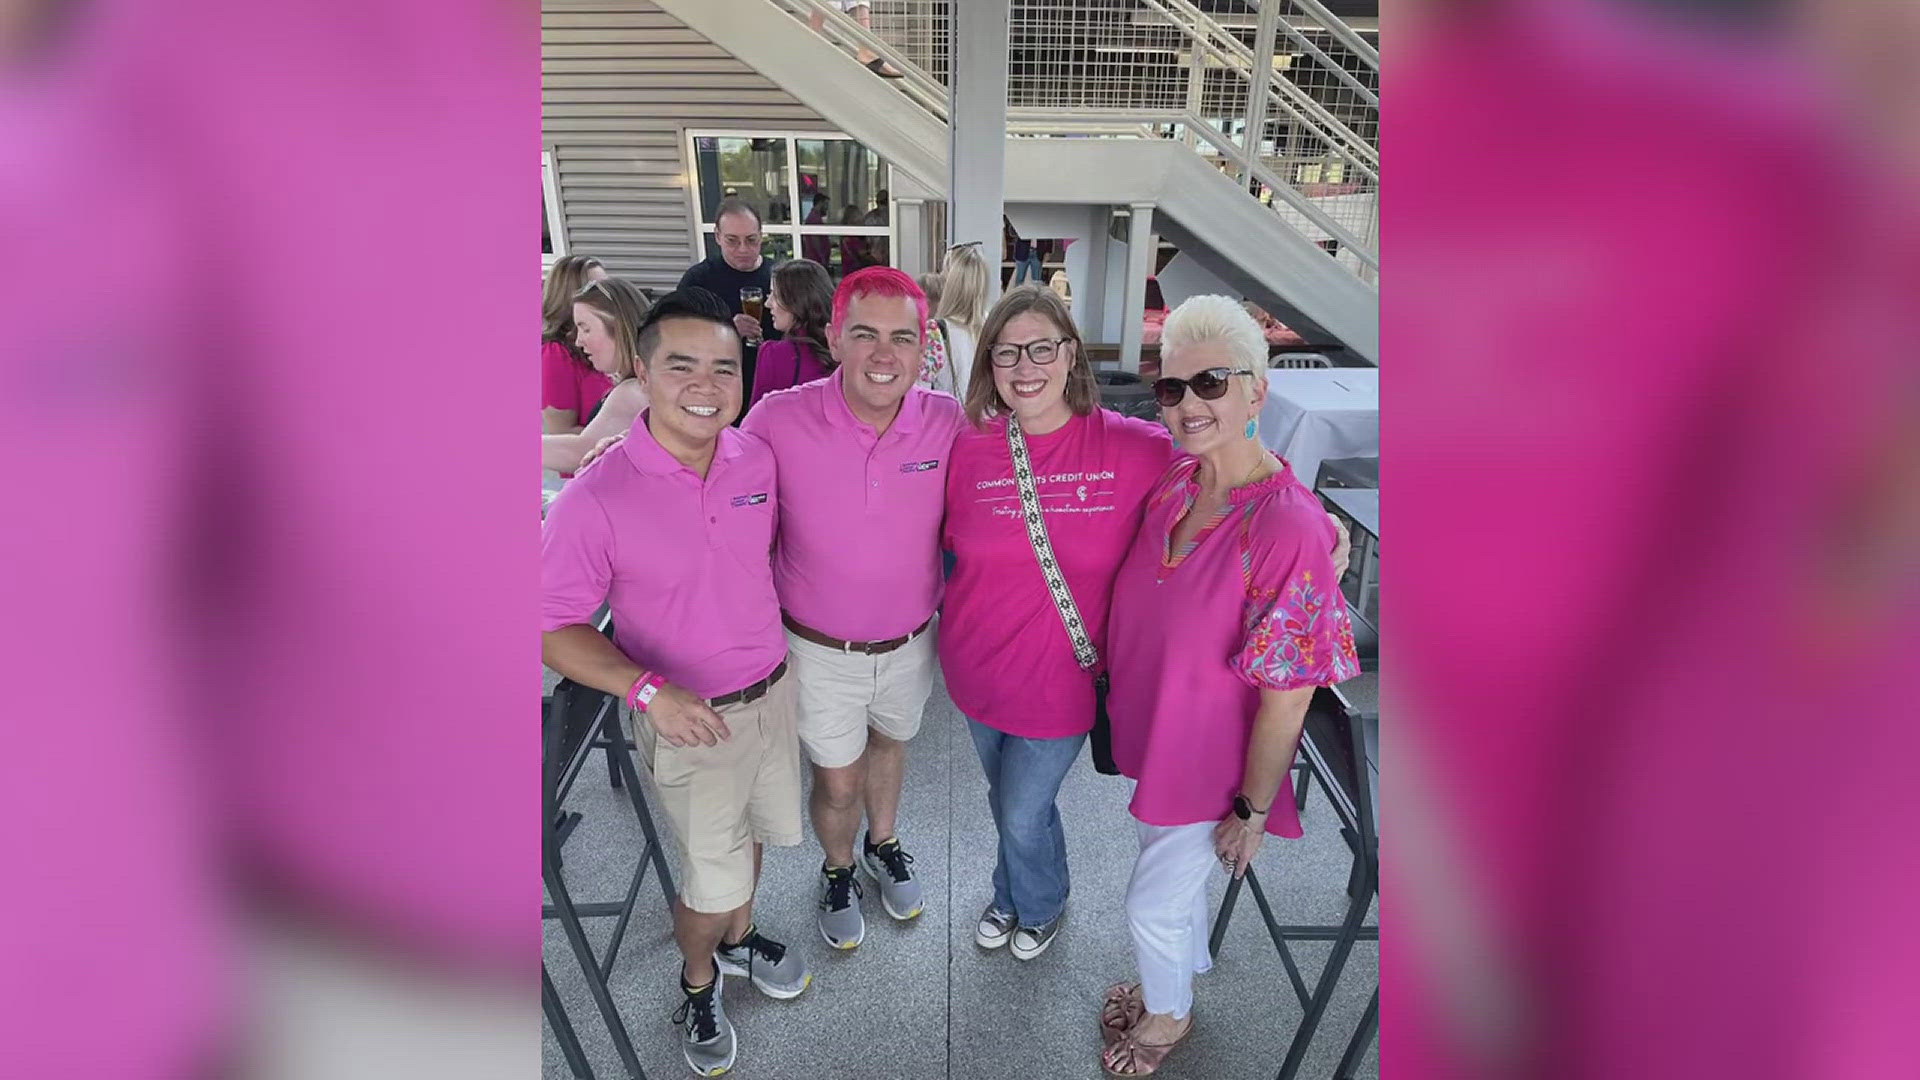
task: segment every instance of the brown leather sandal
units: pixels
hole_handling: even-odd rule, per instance
[[[1194,1027],[1194,1017],[1190,1013],[1185,1028],[1172,1041],[1165,1043],[1144,1043],[1135,1038],[1131,1031],[1126,1034],[1103,1054],[1102,1062],[1106,1075],[1125,1078],[1151,1075],[1157,1070],[1171,1051],[1187,1039]]]
[[[1100,1020],[1104,1046],[1112,1046],[1136,1023],[1145,1010],[1141,983],[1117,983],[1107,989]]]

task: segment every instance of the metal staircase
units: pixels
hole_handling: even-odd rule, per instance
[[[1317,0],[1206,0],[1212,13],[1189,0],[1013,0],[1009,30],[1007,203],[1152,204],[1156,230],[1215,278],[1263,305],[1311,339],[1340,341],[1358,359],[1378,363],[1378,52]],[[947,175],[946,82],[951,0],[876,0],[870,31],[824,0],[656,0],[661,7],[753,67],[885,158],[934,197],[944,197]],[[879,55],[906,77],[884,80],[856,61],[857,50]],[[817,13],[823,30],[814,33],[807,19]]]

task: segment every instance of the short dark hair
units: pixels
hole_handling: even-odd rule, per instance
[[[752,217],[755,223],[755,228],[760,229],[763,223],[758,210],[745,200],[735,197],[727,197],[719,204],[713,216],[713,221],[717,231],[718,225],[722,218],[728,215],[744,213]]]
[[[738,337],[738,331],[734,328],[730,310],[722,300],[709,290],[696,286],[688,286],[669,293],[659,298],[648,312],[635,335],[639,363],[649,364],[663,334],[662,323],[672,319],[691,319],[723,326]]]

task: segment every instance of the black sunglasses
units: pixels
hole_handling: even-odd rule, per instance
[[[1165,377],[1155,380],[1152,387],[1156,401],[1162,408],[1171,408],[1180,404],[1189,387],[1199,400],[1217,400],[1224,396],[1230,377],[1234,375],[1253,375],[1251,370],[1217,367],[1202,371],[1187,379]]]

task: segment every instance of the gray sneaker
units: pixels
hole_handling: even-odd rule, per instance
[[[878,884],[882,904],[889,915],[897,920],[907,920],[919,916],[923,907],[922,887],[908,867],[914,858],[904,851],[897,837],[891,838],[875,847],[869,838],[863,840],[860,865]]]
[[[796,997],[810,985],[811,976],[801,956],[784,945],[761,934],[751,925],[742,941],[731,945],[723,943],[714,955],[717,968],[724,974],[746,976],[766,995],[782,1000]]]
[[[1014,914],[1000,910],[990,904],[983,913],[976,928],[975,944],[987,949],[995,949],[1005,946],[1016,931],[1017,919]]]
[[[695,1074],[702,1076],[719,1076],[733,1067],[737,1049],[734,1028],[726,1016],[722,1001],[724,974],[716,972],[713,985],[690,992],[682,985],[684,1000],[671,1019],[680,1029],[684,1058]]]
[[[1061,917],[1057,916],[1052,920],[1039,926],[1020,925],[1012,936],[1010,951],[1017,960],[1030,960],[1036,958],[1048,948],[1056,936],[1061,924]]]
[[[822,897],[819,903],[818,926],[823,937],[834,949],[849,950],[857,947],[864,939],[864,919],[858,903],[863,891],[853,867],[828,868],[823,864]]]

